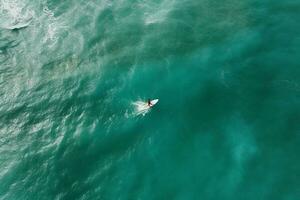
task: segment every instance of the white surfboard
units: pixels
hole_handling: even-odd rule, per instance
[[[157,102],[158,104],[159,99],[155,99],[150,101],[151,105],[148,107],[153,107]]]

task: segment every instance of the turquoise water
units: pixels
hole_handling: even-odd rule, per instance
[[[0,0],[0,200],[32,199],[37,200],[73,200],[77,199],[126,200],[170,199],[183,200],[189,199],[216,200],[224,199],[233,200],[298,200],[300,196],[300,123],[300,2],[293,1],[226,0],[222,1],[208,0],[118,0],[65,1],[51,0],[32,1],[28,0]],[[149,99],[160,98],[159,103],[144,115],[139,114],[135,103]]]

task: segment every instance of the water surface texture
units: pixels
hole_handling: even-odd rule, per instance
[[[300,33],[300,2],[293,0],[146,0],[0,0],[0,200],[7,200],[136,200],[300,200],[300,195]],[[140,113],[138,104],[148,99],[160,98],[159,103],[148,112]]]

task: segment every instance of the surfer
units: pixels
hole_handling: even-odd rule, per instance
[[[152,100],[148,99],[147,104],[150,108],[152,105],[151,101]]]

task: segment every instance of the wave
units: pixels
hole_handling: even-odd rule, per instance
[[[10,25],[6,25],[2,26],[3,29],[14,30],[22,29],[28,27],[30,25],[32,18],[27,19],[22,21],[16,21]]]
[[[1,20],[0,25],[1,28],[11,30],[21,29],[27,27],[31,23],[34,13],[31,9],[25,9],[26,5],[24,2],[16,1],[8,1],[2,0],[0,6],[0,17],[4,20]]]

